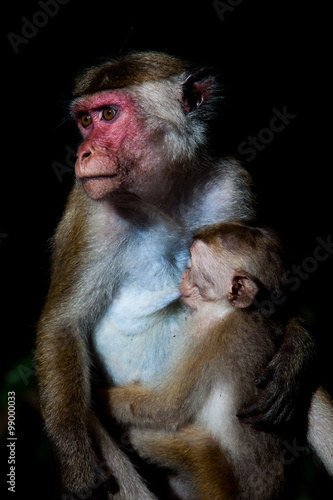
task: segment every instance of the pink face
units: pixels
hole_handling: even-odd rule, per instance
[[[129,96],[120,91],[107,91],[77,99],[73,104],[72,112],[84,139],[77,152],[78,159],[75,168],[77,178],[82,181],[84,189],[92,199],[99,200],[104,198],[113,191],[122,187],[129,189],[133,175],[130,167],[142,165],[143,152],[147,150],[146,145],[148,139],[142,129],[142,125],[136,112],[134,104]]]

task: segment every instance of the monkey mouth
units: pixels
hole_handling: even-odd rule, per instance
[[[182,280],[179,291],[182,299],[186,299],[190,297],[191,295],[191,291],[186,287],[184,282]]]
[[[90,181],[103,180],[110,179],[114,178],[118,176],[118,173],[114,173],[116,174],[107,175],[103,175],[90,177],[82,177],[81,180],[84,183]]]
[[[186,305],[190,305],[188,304],[188,300],[192,301],[191,300],[191,295],[187,295],[183,293],[182,293],[180,298],[181,298]]]
[[[121,181],[121,176],[117,173],[114,174],[90,176],[82,176],[80,180],[84,190],[93,200],[101,200],[120,187]]]

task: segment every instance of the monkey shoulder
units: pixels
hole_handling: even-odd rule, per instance
[[[255,206],[250,175],[234,157],[226,157],[217,159],[200,172],[193,175],[192,179],[188,181],[185,193],[182,194],[182,201],[179,206],[179,218],[185,227],[188,227],[194,233],[206,225],[211,225],[219,222],[246,219],[250,220],[254,218],[255,214]]]
[[[255,214],[254,200],[252,192],[252,183],[250,175],[242,166],[238,160],[231,156],[228,156],[217,160],[213,178],[211,184],[209,185],[212,198],[211,207],[213,211],[218,209],[217,220],[213,222],[216,222],[244,219],[252,219]]]

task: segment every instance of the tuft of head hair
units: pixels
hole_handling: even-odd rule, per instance
[[[106,90],[119,89],[145,82],[154,82],[169,78],[181,74],[189,69],[190,65],[182,59],[159,52],[149,51],[145,52],[133,52],[120,58],[108,60],[100,65],[92,67],[84,71],[76,78],[73,93],[76,98],[84,95]]]

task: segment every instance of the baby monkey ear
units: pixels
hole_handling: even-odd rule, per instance
[[[250,275],[244,271],[235,271],[232,278],[229,289],[227,292],[227,298],[231,305],[235,307],[241,308],[245,308],[251,305],[255,297],[259,290],[259,288]]]

